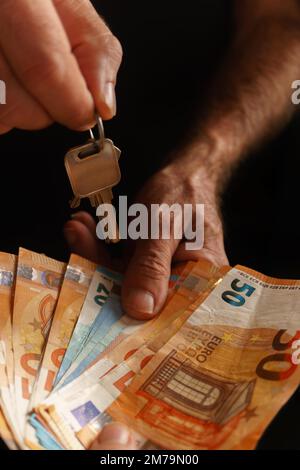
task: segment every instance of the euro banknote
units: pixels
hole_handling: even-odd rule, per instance
[[[84,348],[85,344],[89,337],[94,325],[101,313],[102,308],[109,296],[114,284],[112,277],[106,276],[101,272],[101,268],[99,267],[95,271],[81,311],[66,352],[54,383],[56,385],[62,381],[63,377],[65,377],[75,360]]]
[[[190,317],[183,326],[158,352],[153,359],[109,408],[108,413],[115,419],[123,421],[152,441],[170,449],[253,449],[266,427],[300,384],[300,372],[293,347],[299,345],[300,331],[300,281],[286,281],[269,278],[249,269],[238,266],[230,271],[206,299],[195,310],[192,305]]]
[[[17,259],[14,255],[2,252],[0,256],[0,343],[0,401],[3,415],[2,426],[6,428],[8,422],[10,426],[10,432],[13,433],[14,439],[20,444],[22,438],[17,422],[14,383],[14,362],[12,346],[12,314],[13,288]]]
[[[67,266],[53,318],[45,349],[29,404],[29,410],[37,404],[42,402],[52,390],[57,373],[59,369],[75,325],[88,290],[96,265],[76,255],[72,255]],[[34,431],[29,421],[25,430],[25,441],[37,444]]]
[[[95,264],[84,259],[76,255],[72,255],[67,266],[50,330],[47,341],[34,391],[32,396],[30,405],[33,406],[37,403],[41,403],[53,389],[56,376],[59,370],[79,315],[81,311],[92,277],[96,268]]]
[[[26,419],[26,413],[45,345],[50,327],[65,269],[65,264],[36,253],[20,248],[19,252],[15,287],[13,311],[13,335],[14,367],[14,383],[16,407],[20,432],[24,432]]]

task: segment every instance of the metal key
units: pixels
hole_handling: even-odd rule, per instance
[[[89,198],[91,205],[96,208],[103,203],[111,203],[113,198],[112,188],[120,182],[121,176],[118,160],[120,156],[121,152],[118,148],[114,146],[113,142],[105,137],[103,125],[101,118],[97,115],[97,121],[100,138],[97,141],[91,131],[91,138],[87,144],[71,149],[65,157],[65,165],[70,182],[74,195],[74,199],[70,202],[71,208],[79,207],[81,199],[85,198]],[[117,231],[117,236],[106,241],[114,243],[119,242],[118,228]],[[108,220],[108,223],[117,225],[115,220]]]

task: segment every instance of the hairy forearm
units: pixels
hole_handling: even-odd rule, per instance
[[[300,21],[277,18],[269,18],[262,20],[257,20],[244,34],[238,34],[209,93],[204,109],[185,150],[186,158],[194,163],[194,168],[204,169],[209,173],[214,185],[219,190],[226,183],[227,176],[237,163],[252,150],[274,135],[287,124],[296,109],[291,100],[292,91],[291,86],[292,82],[300,77]]]

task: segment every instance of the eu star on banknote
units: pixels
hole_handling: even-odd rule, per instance
[[[253,449],[267,426],[300,385],[300,281],[274,279],[244,267],[217,267],[205,260],[180,264],[172,270],[167,301],[160,314],[148,322],[135,320],[123,312],[120,299],[122,274],[95,264],[76,255],[72,255],[67,265],[39,254],[20,248],[17,256],[0,252],[0,435],[10,449],[57,450],[87,450],[105,424],[113,420],[125,423],[134,431],[139,448],[186,449]]]

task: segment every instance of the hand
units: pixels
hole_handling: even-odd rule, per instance
[[[55,121],[76,130],[86,130],[94,125],[94,113],[96,108],[103,119],[111,119],[116,112],[115,86],[117,74],[121,61],[122,51],[119,43],[99,16],[89,0],[46,0],[34,2],[30,0],[1,0],[0,9],[0,79],[5,82],[7,90],[7,105],[0,105],[0,135],[14,128],[32,130],[45,127]]]
[[[113,423],[105,426],[100,434],[93,444],[90,449],[93,450],[137,450],[136,440],[131,432],[125,425],[117,423]]]
[[[185,240],[141,240],[137,241],[126,272],[122,293],[122,301],[124,310],[130,315],[140,319],[148,319],[161,311],[167,296],[169,279],[172,261],[180,261],[197,260],[204,258],[212,261],[217,265],[223,265],[228,263],[224,248],[222,224],[219,215],[215,180],[211,173],[199,157],[192,152],[188,152],[185,156],[174,158],[170,163],[151,178],[143,188],[136,201],[148,205],[152,203],[166,204],[171,205],[175,203],[188,204],[205,203],[204,247],[197,251],[187,251],[185,247]],[[65,227],[65,234],[71,249],[81,255],[103,263],[103,247],[97,239],[95,233],[95,224],[91,216],[85,213],[78,213]]]

